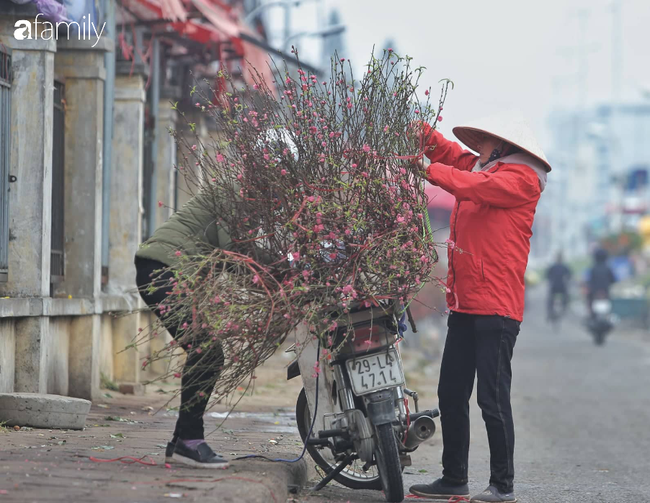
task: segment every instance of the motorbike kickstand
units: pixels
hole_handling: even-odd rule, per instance
[[[320,481],[312,490],[314,492],[319,491],[322,489],[357,458],[357,454],[350,454]]]

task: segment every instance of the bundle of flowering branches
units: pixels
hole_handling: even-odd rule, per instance
[[[196,125],[185,115],[184,131],[172,131],[183,154],[178,169],[212,214],[220,231],[229,238],[216,248],[191,256],[178,249],[178,264],[173,267],[174,280],[150,288],[164,288],[172,294],[161,308],[167,323],[179,323],[183,336],[145,360],[145,366],[155,359],[168,358],[180,344],[188,351],[204,354],[197,365],[205,368],[217,365],[222,369],[212,399],[220,400],[254,377],[254,370],[279,347],[288,333],[300,324],[324,341],[336,326],[345,326],[351,308],[391,305],[397,318],[429,279],[437,257],[428,222],[423,180],[414,172],[412,162],[423,155],[421,141],[411,125],[423,121],[436,125],[450,82],[443,83],[438,105],[429,105],[430,91],[416,95],[422,68],[412,69],[409,57],[403,58],[388,49],[381,58],[372,57],[361,80],[354,80],[349,62],[333,58],[330,77],[325,81],[303,70],[275,69],[277,77],[273,91],[259,75],[253,75],[254,85],[236,85],[227,73],[218,76],[229,83],[228,92],[218,93],[209,86],[197,85],[192,91],[193,105],[213,123],[218,133],[207,141],[198,134]],[[180,362],[172,361],[169,374],[179,375]],[[214,351],[216,345],[223,347],[225,359]],[[152,326],[149,333],[161,330]]]

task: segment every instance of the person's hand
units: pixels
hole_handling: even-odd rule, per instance
[[[423,121],[417,121],[413,121],[409,126],[407,132],[408,134],[412,134],[421,142],[427,127],[431,127]]]
[[[427,146],[433,137],[431,125],[423,121],[413,121],[409,126],[409,132],[415,135],[419,142],[422,147]]]
[[[413,172],[417,175],[426,178],[427,167],[424,163],[422,158],[419,157],[412,160],[410,166]]]

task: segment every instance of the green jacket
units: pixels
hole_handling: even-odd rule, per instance
[[[231,238],[215,217],[213,206],[210,201],[211,194],[204,192],[198,192],[192,199],[160,226],[148,240],[141,244],[135,258],[149,259],[158,261],[169,266],[175,265],[178,261],[177,251],[189,255],[209,254],[216,248],[227,249],[232,243]]]

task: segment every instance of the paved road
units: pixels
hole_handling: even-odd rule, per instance
[[[545,325],[540,315],[534,312],[528,313],[515,349],[513,396],[517,436],[516,459],[516,489],[520,501],[528,503],[601,503],[650,503],[650,334],[645,339],[621,333],[613,333],[604,347],[596,347],[580,325],[577,316],[570,316],[556,334]],[[470,488],[477,493],[486,486],[489,475],[487,441],[479,410],[474,401],[472,407],[472,445],[470,457]],[[422,446],[414,456],[414,464],[405,474],[405,485],[428,481],[439,474],[440,436],[436,433],[437,443]],[[380,493],[352,491],[333,486],[320,496],[305,496],[304,501],[384,501]],[[428,474],[418,473],[419,469],[428,469]]]

